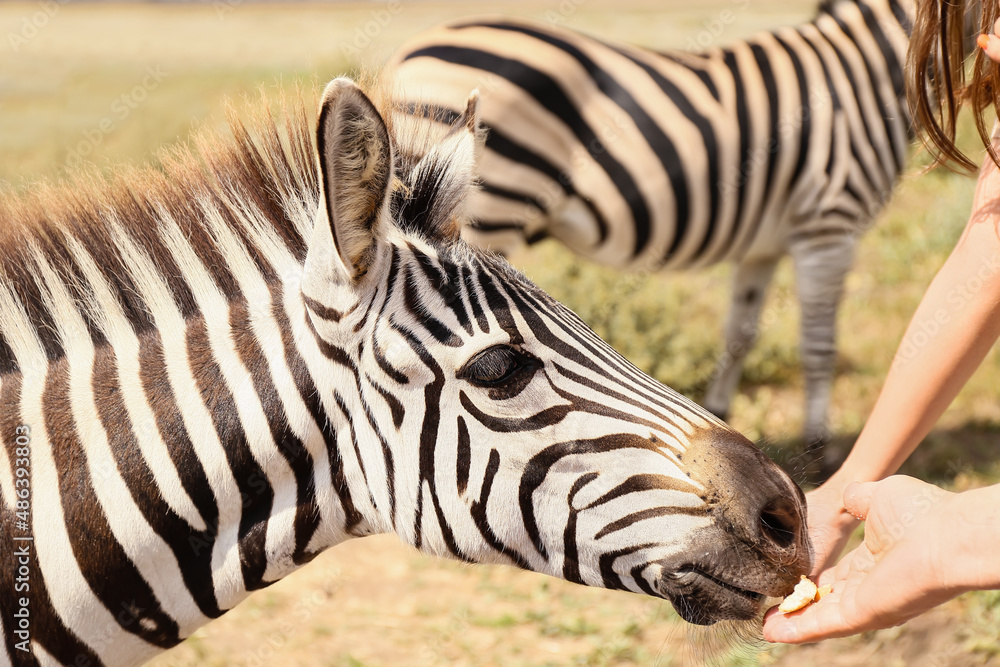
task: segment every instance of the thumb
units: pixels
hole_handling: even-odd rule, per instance
[[[868,482],[862,483],[854,482],[847,486],[844,491],[843,499],[845,508],[849,512],[856,518],[860,520],[865,520],[867,516],[871,503],[876,484],[875,482]]]

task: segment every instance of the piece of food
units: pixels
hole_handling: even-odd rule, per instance
[[[779,607],[779,611],[786,614],[801,609],[810,604],[817,598],[818,590],[815,584],[804,575],[802,575],[800,582],[796,585],[792,593],[783,600]]]
[[[823,598],[826,595],[832,592],[832,585],[825,585],[817,588],[816,594],[813,601],[817,602]]]

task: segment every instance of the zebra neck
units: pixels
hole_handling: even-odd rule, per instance
[[[255,590],[280,579],[327,548],[356,535],[372,532],[354,503],[337,436],[348,416],[345,409],[352,400],[322,395],[314,378],[337,372],[334,364],[315,349],[298,284],[269,285],[267,292],[251,299],[230,301],[227,318],[193,318],[188,321],[186,340],[201,400],[213,420],[214,431],[224,456],[214,458],[214,470],[205,473],[229,481],[226,513],[220,504],[218,535],[235,535],[235,543],[229,543],[226,553],[238,555],[240,566],[235,589]],[[340,414],[329,409],[331,405],[341,406]]]
[[[135,407],[95,397],[101,417],[119,461],[118,468],[141,515],[175,557],[180,581],[168,615],[176,620],[181,638],[243,600],[249,593],[283,578],[325,549],[366,530],[364,521],[354,508],[336,438],[337,419],[330,420],[313,377],[330,370],[310,359],[305,312],[297,285],[268,284],[244,297],[236,296],[185,319],[182,327],[161,328],[141,337],[137,359],[139,382],[151,421],[137,423]],[[99,351],[95,364],[95,386],[127,370],[109,349]],[[137,573],[148,579],[146,566],[139,562]],[[150,565],[167,555],[149,553]],[[155,455],[158,443],[166,453]]]

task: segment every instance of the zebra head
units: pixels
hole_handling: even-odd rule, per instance
[[[701,624],[755,616],[764,596],[784,595],[809,567],[810,550],[804,528],[805,506],[800,489],[750,442],[704,410],[630,365],[574,315],[499,257],[467,245],[458,236],[465,194],[474,187],[478,129],[475,94],[448,134],[418,159],[396,155],[390,129],[370,99],[350,80],[337,79],[326,88],[319,115],[317,148],[322,192],[301,282],[310,336],[315,340],[324,404],[333,407],[331,421],[344,474],[341,493],[348,535],[391,532],[425,552],[481,563],[507,563],[581,583],[669,598],[684,619]]]

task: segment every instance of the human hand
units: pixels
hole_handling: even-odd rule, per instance
[[[977,39],[977,43],[987,56],[995,62],[1000,62],[1000,37],[998,37],[998,31],[1000,31],[1000,18],[994,24],[992,33],[980,35]]]
[[[955,500],[957,495],[909,477],[895,476],[882,481],[850,485],[844,493],[844,504],[848,511],[866,521],[864,543],[844,557],[835,568],[824,571],[819,578],[819,585],[832,585],[833,591],[814,604],[788,616],[771,608],[764,620],[764,638],[771,642],[801,643],[842,636],[898,625],[974,587],[962,581],[962,561],[955,559],[952,552],[962,541],[957,539],[956,523],[961,526]]]
[[[860,522],[844,508],[843,495],[846,484],[835,475],[825,483],[806,495],[807,507],[807,524],[813,551],[813,563],[811,576],[815,579],[819,574],[832,567],[842,553],[855,528]]]

